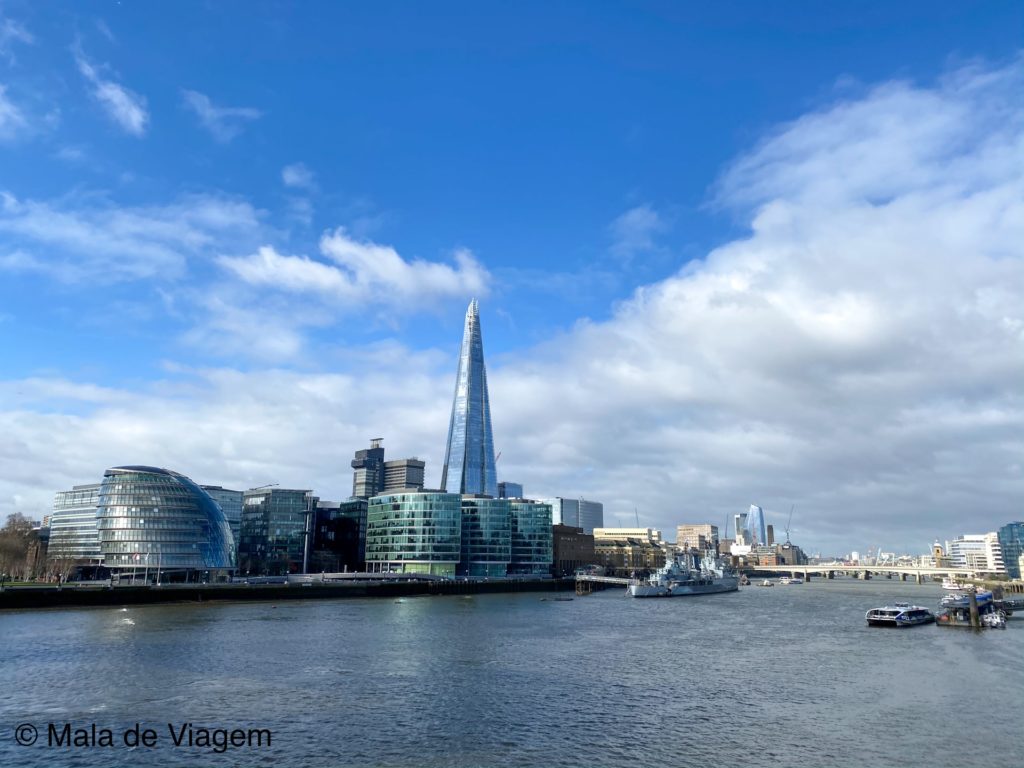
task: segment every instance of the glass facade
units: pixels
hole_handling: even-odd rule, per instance
[[[379,495],[370,499],[367,514],[366,543],[365,548],[367,570],[374,572],[398,572],[453,576],[461,555],[462,518],[461,495],[442,492],[417,492]]]
[[[308,572],[329,572],[362,571],[365,566],[365,544],[368,504],[368,500],[359,498],[341,502],[319,501],[316,508],[313,539]]]
[[[531,501],[516,500],[510,502],[511,524],[511,557],[508,571],[510,575],[522,574],[541,575],[550,573],[553,561],[553,542],[552,513],[550,505]]]
[[[603,520],[603,504],[599,502],[588,501],[584,499],[571,499],[559,497],[542,500],[551,506],[553,524],[560,524],[583,529],[586,534],[593,534],[595,529],[604,527]]]
[[[750,505],[746,518],[745,524],[747,537],[746,542],[752,546],[759,545],[766,545],[767,541],[766,528],[764,514],[762,508],[756,505]]]
[[[461,347],[441,484],[442,489],[450,493],[498,496],[489,399],[477,302],[474,298],[470,303],[466,314],[463,340]]]
[[[308,542],[313,516],[318,499],[308,490],[273,488],[261,488],[244,491],[241,524],[241,540],[239,546],[239,571],[246,575],[281,575],[303,572],[306,567]]]
[[[234,540],[237,554],[237,547],[240,540],[241,515],[243,495],[242,491],[225,489],[219,486],[208,486],[204,485],[200,487],[207,492],[220,506],[229,524]]]
[[[1024,522],[1010,522],[998,530],[997,535],[999,544],[1001,548],[1003,561],[1007,572],[1012,579],[1022,579],[1020,558],[1024,551]]]
[[[502,577],[506,575],[511,558],[511,521],[510,502],[506,499],[464,496],[462,500],[462,529],[459,573],[472,578],[481,577]]]
[[[173,572],[196,571],[229,571],[235,568],[235,547],[230,527],[220,507],[210,496],[189,478],[169,470],[142,466],[127,466],[106,470],[99,494],[97,524],[104,564],[113,570],[142,569],[163,570],[171,579]]]
[[[50,535],[46,558],[52,562],[63,561],[83,561],[83,563],[99,563],[102,559],[97,519],[101,483],[91,484],[74,486],[71,490],[58,492],[55,497],[52,513],[50,517]]]
[[[519,499],[524,498],[524,492],[522,484],[504,481],[498,483],[498,498]]]

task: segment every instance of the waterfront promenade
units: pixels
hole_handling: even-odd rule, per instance
[[[378,598],[429,595],[483,594],[525,592],[544,592],[574,589],[574,582],[570,579],[500,579],[478,580],[401,578],[369,578],[322,581],[313,578],[274,584],[174,584],[131,586],[90,585],[36,586],[13,586],[0,589],[0,609],[19,609],[157,604],[187,602],[236,601],[269,601],[356,598],[373,597]]]

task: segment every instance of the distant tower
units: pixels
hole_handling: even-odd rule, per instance
[[[478,494],[494,497],[498,496],[490,409],[477,300],[472,299],[466,313],[464,333],[461,349],[441,483],[441,488],[449,493]]]
[[[746,526],[749,536],[748,543],[752,545],[766,545],[767,541],[767,535],[764,514],[762,508],[756,505],[750,505],[746,518]]]
[[[381,445],[382,438],[371,439],[371,448],[357,451],[351,465],[354,471],[352,496],[359,498],[369,498],[380,494],[384,488],[384,449]]]

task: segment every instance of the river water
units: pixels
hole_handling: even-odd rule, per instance
[[[865,610],[898,599],[935,607],[939,587],[887,581],[817,580],[805,585],[746,588],[735,594],[664,600],[628,600],[619,589],[562,602],[532,594],[190,605],[0,613],[0,765],[7,766],[514,766],[693,766],[754,764],[779,767],[927,765],[931,768],[1014,765],[1024,758],[1024,618],[1011,618],[1008,630],[983,632],[927,626],[902,630],[867,628]],[[154,747],[124,745],[136,723],[153,731]],[[32,725],[40,736],[31,747],[14,741],[18,725]],[[63,725],[80,731],[81,746],[59,746]],[[191,722],[194,746],[173,740]],[[260,745],[246,730],[269,730],[271,742]],[[242,729],[232,747],[215,730]],[[103,728],[111,733],[113,746],[101,746]],[[200,728],[210,729],[208,747]]]

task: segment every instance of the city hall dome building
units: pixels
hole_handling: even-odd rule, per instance
[[[108,469],[104,474],[97,507],[97,526],[104,565],[117,572],[141,573],[144,569],[153,577],[167,581],[218,580],[228,577],[236,567],[234,542],[229,524],[219,504],[204,490],[189,478],[170,470],[145,466],[124,466]]]

